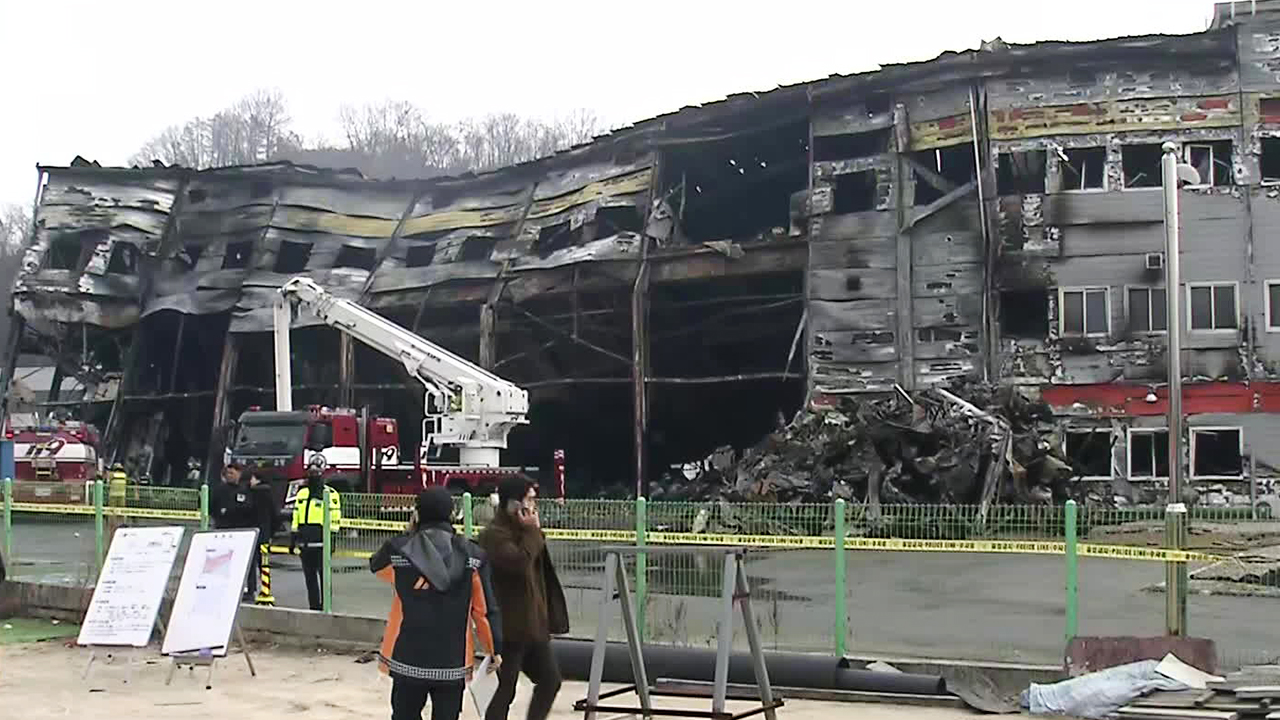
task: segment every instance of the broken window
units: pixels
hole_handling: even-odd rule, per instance
[[[1082,477],[1111,477],[1111,447],[1112,437],[1109,429],[1068,429],[1065,439],[1065,453],[1076,474]]]
[[[595,231],[594,240],[609,237],[624,232],[638,233],[642,231],[642,218],[638,209],[634,206],[628,205],[624,206],[611,206],[598,208],[595,215]]]
[[[334,268],[351,268],[367,270],[372,270],[376,262],[376,249],[371,247],[362,247],[350,245],[343,245],[340,249],[334,263]]]
[[[1201,182],[1193,187],[1217,187],[1230,186],[1232,182],[1232,168],[1231,163],[1232,143],[1228,140],[1199,143],[1190,143],[1183,146],[1183,160],[1197,170]]]
[[[113,246],[111,256],[108,263],[107,272],[117,274],[137,274],[137,248],[129,242],[116,242]]]
[[[835,176],[832,192],[833,199],[832,206],[832,213],[839,214],[869,211],[876,209],[877,199],[877,180],[875,171],[863,171]]]
[[[999,154],[997,166],[997,191],[999,195],[1044,194],[1045,188],[1046,151],[1041,150],[1004,153]]]
[[[916,165],[912,169],[915,182],[914,205],[926,205],[939,199],[953,190],[969,182],[976,176],[975,165],[975,157],[971,146],[962,144],[945,148],[915,153],[911,156]]]
[[[1109,306],[1108,289],[1104,287],[1094,288],[1060,289],[1060,331],[1062,335],[1106,336],[1109,332]]]
[[[688,241],[695,244],[715,240],[734,239],[742,241],[767,237],[780,228],[784,235],[791,224],[791,199],[793,194],[808,188],[810,171],[809,124],[806,118],[791,123],[711,141],[691,143],[667,149],[662,168],[662,191],[672,205],[671,209]]]
[[[962,331],[951,328],[928,327],[917,329],[917,338],[919,342],[924,343],[947,342],[960,342],[962,339]],[[891,342],[892,334],[888,334]]]
[[[1260,98],[1259,103],[1259,113],[1263,122],[1280,122],[1280,97],[1272,97],[1270,98]]]
[[[1163,429],[1130,429],[1128,455],[1129,473],[1130,479],[1153,478],[1167,478],[1169,474],[1169,438],[1168,431]]]
[[[1161,162],[1163,154],[1160,144],[1136,144],[1121,146],[1123,183],[1124,189],[1149,188],[1161,187],[1162,179]]]
[[[207,199],[207,191],[201,188],[193,188],[188,190],[187,195],[188,202],[192,204],[199,204],[203,202]]]
[[[406,267],[424,267],[430,265],[433,261],[437,245],[435,242],[424,243],[420,242],[411,242],[406,249]]]
[[[1239,477],[1243,475],[1242,433],[1240,428],[1192,428],[1191,433],[1191,460],[1193,477]]]
[[[1168,328],[1167,319],[1167,300],[1164,288],[1141,287],[1132,287],[1127,289],[1127,304],[1129,329],[1134,332],[1166,332]]]
[[[473,236],[464,241],[457,257],[458,261],[488,261],[497,242],[497,238],[478,236]]]
[[[309,261],[312,249],[311,244],[306,242],[282,241],[278,250],[274,267],[274,272],[281,273],[295,273],[304,271]]]
[[[571,228],[571,222],[567,220],[562,222],[540,228],[538,236],[534,243],[533,249],[544,256],[556,250],[576,245],[581,234],[581,228]]]
[[[1260,169],[1262,177],[1264,183],[1280,183],[1280,138],[1270,137],[1263,137],[1261,141],[1261,148]]]
[[[46,255],[46,267],[50,269],[69,270],[78,269],[83,248],[79,235],[57,237],[52,240]]]
[[[890,131],[885,129],[880,131],[821,136],[814,136],[813,158],[814,162],[831,161],[869,157],[889,152]]]
[[[239,242],[227,242],[223,262],[222,269],[239,269],[248,267],[249,262],[252,250],[253,243],[249,241],[243,241]]]
[[[1195,330],[1233,330],[1239,327],[1236,297],[1236,285],[1232,283],[1215,283],[1211,284],[1187,284],[1190,295],[1190,329]]]
[[[1043,338],[1048,334],[1049,324],[1049,299],[1047,291],[1043,289],[1003,290],[1000,294],[1000,332],[1002,336],[1017,338]]]
[[[1061,154],[1065,156],[1061,165],[1062,189],[1068,191],[1099,190],[1105,189],[1105,179],[1106,149],[1103,147],[1068,148]]]
[[[196,267],[204,249],[204,245],[193,243],[183,245],[182,249],[175,257],[186,264],[189,270],[194,270]]]

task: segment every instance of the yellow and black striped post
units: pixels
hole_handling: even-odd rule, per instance
[[[270,542],[260,543],[259,552],[260,576],[259,591],[255,600],[256,604],[261,605],[274,606],[275,600],[271,590],[270,550]]]

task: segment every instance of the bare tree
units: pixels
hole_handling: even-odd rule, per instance
[[[0,257],[9,257],[20,255],[28,242],[31,230],[31,218],[29,212],[20,205],[9,204],[0,209]]]
[[[243,98],[233,105],[207,118],[196,117],[181,125],[169,127],[146,143],[131,159],[133,165],[148,165],[153,161],[193,168],[203,168],[266,162],[289,150],[300,148],[300,137],[290,129],[291,121],[283,95],[277,90],[260,90]]]
[[[586,141],[602,130],[598,116],[587,109],[549,120],[527,118],[511,112],[497,113],[452,124],[433,122],[422,109],[409,101],[391,100],[359,106],[342,106],[338,117],[344,140],[336,148],[322,144],[307,149],[292,129],[287,104],[279,91],[257,91],[209,118],[198,117],[165,130],[148,142],[133,158],[134,165],[145,165],[154,160],[194,168],[218,167],[285,159],[324,165],[356,166],[368,176],[409,178],[487,170],[528,161]]]

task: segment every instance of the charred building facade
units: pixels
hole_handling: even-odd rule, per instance
[[[648,120],[548,158],[480,175],[413,181],[374,181],[354,173],[283,164],[219,169],[41,167],[34,237],[13,290],[14,323],[6,382],[20,352],[44,352],[57,360],[45,406],[68,406],[104,427],[108,456],[133,461],[159,478],[182,476],[189,456],[217,466],[228,422],[247,407],[272,402],[271,305],[275,288],[301,273],[530,388],[532,424],[512,436],[511,463],[547,465],[553,447],[567,450],[571,478],[630,484],[724,444],[748,445],[804,404],[832,396],[921,388],[969,375],[1009,384],[1047,400],[1063,421],[1065,450],[1095,478],[1158,479],[1166,474],[1163,248],[1160,146],[1172,140],[1202,177],[1183,200],[1187,398],[1191,477],[1224,481],[1274,476],[1280,457],[1280,153],[1280,2],[1219,3],[1211,29],[1194,35],[1133,37],[1084,43],[984,44],[981,49],[727,99]],[[422,396],[395,363],[303,318],[294,334],[296,402],[368,407],[401,421],[403,450],[416,446]],[[76,397],[59,392],[74,377]]]

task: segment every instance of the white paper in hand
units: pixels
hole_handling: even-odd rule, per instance
[[[491,657],[486,656],[474,670],[471,681],[467,686],[477,711],[478,717],[484,718],[486,711],[494,696],[498,687],[498,674],[496,670],[490,672]]]

